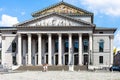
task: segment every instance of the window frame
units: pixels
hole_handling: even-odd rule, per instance
[[[99,52],[104,52],[104,40],[102,39],[100,39],[99,44]]]
[[[103,57],[104,56],[99,56],[99,64],[103,64],[104,61],[102,60],[104,60]]]

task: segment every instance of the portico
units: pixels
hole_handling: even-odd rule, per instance
[[[50,65],[66,65],[70,64],[71,60],[73,60],[72,62],[74,62],[73,64],[78,65],[83,65],[84,61],[83,60],[83,56],[84,54],[82,46],[83,46],[83,42],[82,42],[84,38],[88,39],[92,39],[90,35],[89,37],[89,34],[84,34],[80,33],[78,34],[70,33],[64,34],[66,33],[58,33],[54,34],[50,33],[44,34],[42,33],[32,34],[28,33],[30,34],[19,34],[18,36],[18,40],[19,44],[22,43],[20,44],[22,45],[18,45],[19,49],[18,47],[18,52],[21,52],[21,54],[19,53],[17,61],[20,65],[41,65],[45,63],[48,63]],[[73,59],[69,56],[71,53],[70,49],[71,50],[72,48],[72,53],[71,57],[73,54]],[[86,52],[88,55],[89,50],[87,50]],[[91,45],[91,43],[88,44]],[[74,61],[75,59],[75,62]]]

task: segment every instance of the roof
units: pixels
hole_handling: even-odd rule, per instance
[[[101,27],[95,27],[95,30],[107,30],[107,31],[111,30],[115,32],[117,29],[118,28],[113,28]]]
[[[42,15],[40,13],[53,8],[60,5],[65,5],[72,8],[76,9],[76,10],[84,12],[86,14],[70,14],[66,13],[69,15],[92,15],[93,17],[93,13],[90,12],[83,9],[79,8],[75,6],[62,1],[63,2],[60,2],[56,4],[54,4],[48,7],[38,11],[32,13],[33,18],[34,17],[39,17],[37,16]]]
[[[17,28],[15,27],[0,27],[0,30],[17,30]]]

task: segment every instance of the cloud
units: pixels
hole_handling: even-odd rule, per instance
[[[11,26],[17,23],[19,23],[18,19],[16,18],[18,17],[14,17],[4,14],[3,14],[0,21],[0,26]]]
[[[120,30],[117,30],[117,31],[114,37],[114,47],[117,47],[115,48],[120,49]]]
[[[111,16],[120,16],[120,0],[78,0],[80,1],[82,5],[87,6],[87,8],[97,13],[99,12],[100,13],[105,14]]]

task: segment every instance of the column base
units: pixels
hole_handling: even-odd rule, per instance
[[[83,64],[79,64],[79,66],[83,66]]]
[[[64,66],[62,64],[58,64],[57,66]]]
[[[37,64],[39,65],[35,65],[38,66],[44,66],[41,64]]]
[[[27,66],[34,66],[31,64],[27,64]]]

